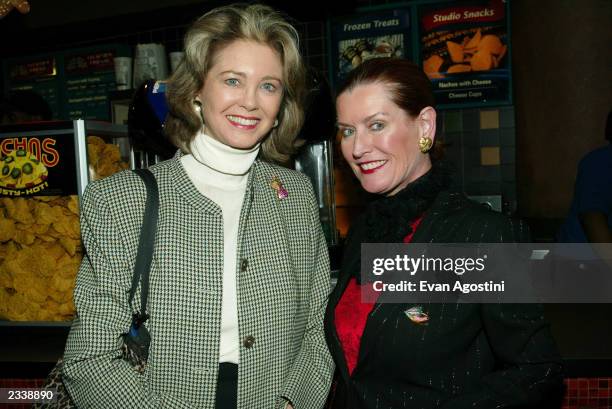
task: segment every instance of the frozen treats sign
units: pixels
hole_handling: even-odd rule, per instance
[[[411,57],[410,21],[408,9],[395,9],[384,11],[360,14],[338,19],[332,22],[332,63],[335,86],[339,85],[350,71],[368,59],[384,57]]]

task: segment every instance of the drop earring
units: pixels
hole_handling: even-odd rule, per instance
[[[195,112],[199,115],[202,123],[203,126],[204,124],[204,118],[202,110],[202,105],[200,101],[198,100],[194,100],[193,103],[194,108]]]
[[[277,120],[276,118],[273,124],[273,128],[276,128],[279,124],[278,118]]]

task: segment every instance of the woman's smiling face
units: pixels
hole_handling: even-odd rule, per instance
[[[415,119],[393,102],[387,85],[378,82],[359,85],[342,93],[337,99],[337,119],[341,141],[341,152],[363,187],[367,192],[391,196],[428,171],[431,166],[430,156],[419,151],[419,138],[424,135],[432,138],[435,133],[435,111],[430,107],[425,108]],[[431,133],[431,118],[421,118],[433,115],[434,127]]]
[[[279,112],[283,95],[283,66],[279,54],[267,45],[253,41],[237,40],[218,51],[214,58],[213,64],[205,79],[203,87],[195,97],[201,102],[204,122],[204,131],[212,137],[229,146],[240,149],[249,149],[262,140],[271,130]]]

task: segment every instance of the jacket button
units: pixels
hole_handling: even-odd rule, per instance
[[[244,257],[241,261],[240,266],[240,270],[241,272],[245,272],[247,270],[248,264],[248,260],[245,258]]]
[[[246,336],[243,340],[243,346],[248,349],[249,348],[250,348],[254,345],[255,341],[255,339],[253,336],[249,335],[250,336]]]

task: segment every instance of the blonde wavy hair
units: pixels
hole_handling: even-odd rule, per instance
[[[196,20],[187,31],[184,41],[185,58],[168,81],[166,95],[169,108],[169,112],[165,125],[165,133],[185,154],[190,152],[190,144],[202,125],[200,116],[194,111],[194,97],[204,86],[204,80],[214,61],[215,53],[236,40],[249,40],[265,44],[277,51],[283,64],[283,98],[278,116],[279,123],[262,142],[260,154],[266,160],[279,163],[286,163],[297,147],[296,138],[304,121],[303,102],[305,91],[305,72],[299,49],[299,37],[295,28],[275,10],[265,5],[254,5],[234,4],[213,9]]]

